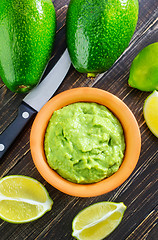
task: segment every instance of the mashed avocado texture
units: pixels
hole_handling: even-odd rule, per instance
[[[72,182],[85,184],[97,182],[110,176],[118,170],[122,162],[125,148],[125,141],[122,126],[118,120],[105,106],[94,103],[78,102],[79,103],[74,103],[54,112],[50,120],[46,131],[44,144],[46,157],[49,165],[52,169],[56,170],[59,175]]]

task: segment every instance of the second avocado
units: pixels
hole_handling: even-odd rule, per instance
[[[110,68],[117,59],[123,52],[127,47],[134,33],[138,18],[138,9],[139,7],[138,0],[87,0],[70,0],[69,8],[68,8],[66,25],[67,27],[67,44],[70,56],[72,63],[76,70],[82,73],[86,73],[90,76],[94,76],[98,73],[104,72]]]

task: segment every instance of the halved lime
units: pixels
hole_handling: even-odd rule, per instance
[[[79,212],[74,219],[72,223],[72,227],[73,231],[72,236],[79,240],[100,240],[106,237],[107,236],[118,226],[122,219],[125,209],[126,211],[126,206],[121,202],[122,203],[106,202],[101,202],[92,205]]]
[[[154,91],[153,93],[149,95],[145,101],[143,111],[145,120],[147,125],[153,134],[157,137],[158,137],[158,91]]]
[[[14,223],[24,223],[32,221],[38,219],[48,211],[51,210],[53,202],[44,186],[41,183],[34,179],[26,176],[16,175],[12,175],[5,177],[0,180],[0,218],[1,218],[6,221]]]

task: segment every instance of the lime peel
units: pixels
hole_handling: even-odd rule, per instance
[[[72,236],[78,239],[79,240],[90,240],[91,238],[84,236],[83,235],[83,231],[97,225],[98,224],[104,221],[109,218],[114,214],[119,212],[120,213],[120,217],[117,220],[117,222],[115,218],[114,228],[113,226],[112,230],[110,225],[109,227],[109,231],[106,231],[106,234],[100,238],[95,239],[98,240],[104,238],[110,234],[110,233],[114,231],[114,229],[118,226],[122,219],[124,212],[125,211],[127,207],[121,202],[122,203],[106,202],[101,202],[92,205],[86,208],[77,214],[73,221],[72,225],[73,231]],[[112,204],[117,207],[113,210],[108,212],[102,217],[98,219],[95,219],[97,220],[86,225],[81,229],[79,230],[75,229],[75,226],[80,216],[81,215],[89,209],[94,207],[98,205],[100,205],[100,207],[105,204]],[[96,210],[96,214],[97,216],[97,212]],[[82,237],[81,235],[82,234]]]

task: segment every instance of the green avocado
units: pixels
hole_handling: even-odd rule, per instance
[[[128,46],[131,39],[135,30],[138,18],[138,13],[139,7],[138,0],[70,0],[67,14],[66,23],[67,28],[66,33],[67,43],[68,49],[72,63],[76,70],[82,73],[88,73],[88,76],[94,76],[98,73],[104,72],[109,69],[118,58]]]
[[[33,88],[36,84],[37,85],[43,73],[48,62],[52,52],[55,35],[56,27],[56,16],[54,7],[51,0],[1,0],[0,7],[0,75],[4,83],[11,91],[16,92],[26,92]]]

